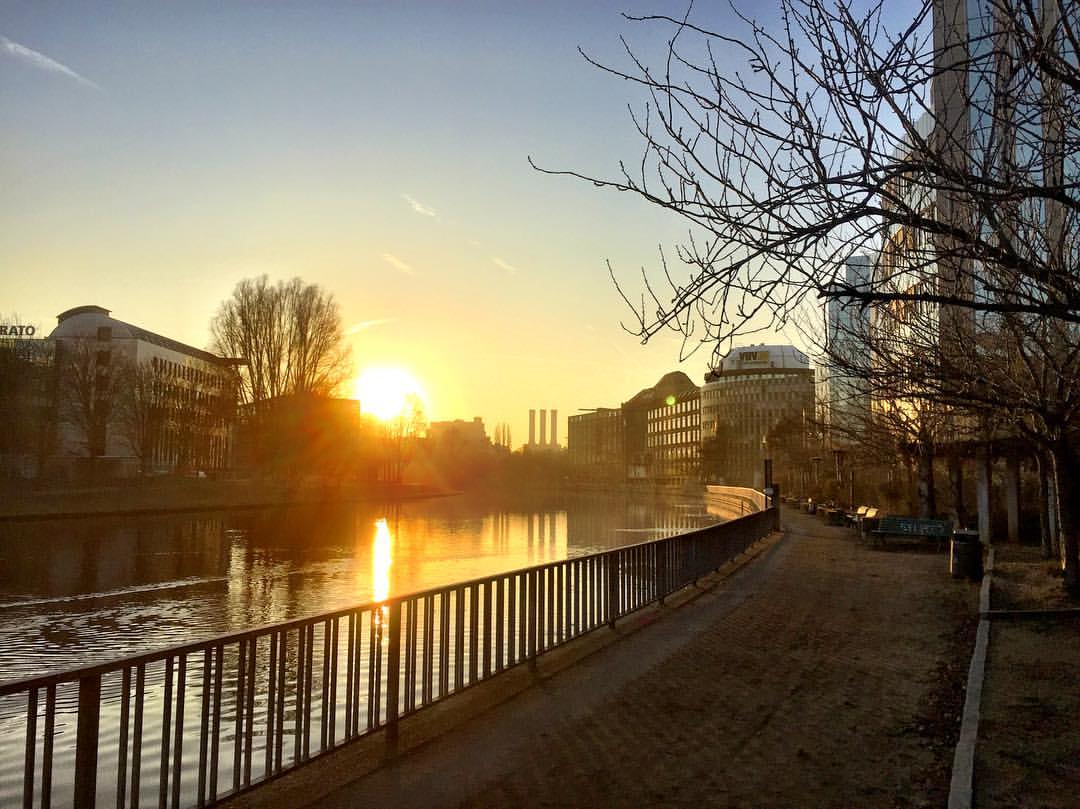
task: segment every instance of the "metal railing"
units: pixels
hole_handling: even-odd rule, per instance
[[[665,597],[724,564],[777,526],[776,508],[685,534],[500,574],[308,618],[300,619],[94,666],[0,685],[0,709],[6,746],[22,727],[23,766],[0,774],[16,782],[0,790],[0,804],[48,807],[202,807],[245,789],[462,690]]]

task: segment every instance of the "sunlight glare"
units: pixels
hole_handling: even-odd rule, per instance
[[[370,414],[385,422],[400,415],[407,409],[408,397],[414,395],[418,397],[426,410],[428,406],[426,393],[414,376],[404,369],[396,367],[371,367],[364,370],[355,381],[354,390],[354,397],[358,399],[362,411]]]

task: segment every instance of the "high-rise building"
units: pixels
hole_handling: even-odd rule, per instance
[[[835,444],[845,443],[855,438],[866,426],[871,408],[869,389],[863,369],[869,365],[870,343],[870,316],[866,309],[850,299],[831,297],[828,303],[827,314],[826,355],[819,382],[831,442]],[[863,288],[871,282],[873,273],[873,257],[859,254],[848,257],[844,262],[843,283],[849,288]]]

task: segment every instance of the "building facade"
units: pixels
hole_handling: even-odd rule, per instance
[[[568,459],[578,479],[612,483],[619,482],[623,476],[623,448],[622,411],[617,408],[599,408],[587,412],[573,415],[568,418],[567,445]]]
[[[671,397],[679,397],[690,392],[695,392],[699,389],[685,373],[676,371],[666,374],[653,386],[642,390],[629,400],[623,403],[620,409],[622,417],[624,479],[629,482],[648,483],[652,464],[652,447],[648,444],[649,430],[649,412],[659,406]]]
[[[701,451],[706,481],[761,488],[764,481],[764,460],[785,448],[774,444],[782,440],[786,443],[803,440],[814,419],[815,397],[815,376],[807,356],[792,345],[761,345],[734,348],[706,377],[700,393]]]
[[[0,341],[0,412],[4,415],[5,429],[0,430],[0,478],[24,479],[38,477],[53,451],[56,426],[56,370],[53,343],[47,340],[4,336]]]
[[[830,441],[835,444],[852,443],[866,427],[871,413],[871,399],[866,377],[861,371],[870,361],[871,317],[867,310],[850,300],[831,296],[827,306],[826,329],[826,358],[818,382]],[[858,253],[845,260],[843,268],[843,283],[849,288],[865,288],[873,279],[875,257]]]
[[[83,459],[93,459],[97,475],[124,476],[139,473],[221,470],[230,464],[236,396],[235,362],[111,317],[110,311],[98,306],[80,306],[59,314],[57,326],[47,338],[54,345],[56,373],[56,429],[52,465],[58,475],[66,474]]]
[[[431,443],[445,445],[449,447],[464,448],[487,448],[491,443],[487,436],[483,422],[482,417],[475,417],[470,421],[459,419],[448,421],[433,421],[428,425],[427,437]]]
[[[701,435],[700,412],[701,398],[700,389],[695,386],[666,396],[649,409],[647,419],[647,444],[649,463],[649,477],[655,484],[663,486],[680,486],[689,482],[701,480]]]

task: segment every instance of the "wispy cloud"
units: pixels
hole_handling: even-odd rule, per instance
[[[357,322],[346,329],[346,335],[353,335],[371,328],[393,322],[394,318],[380,318]]]
[[[419,201],[408,194],[402,194],[401,196],[409,205],[414,212],[421,215],[431,217],[436,217],[438,213],[432,208]]]
[[[505,261],[505,260],[499,257],[491,257],[494,264],[504,270],[511,275],[517,275],[520,271],[518,268]]]
[[[403,273],[409,275],[416,275],[415,269],[407,263],[391,253],[383,253],[381,257],[387,263],[394,268]]]
[[[0,55],[6,56],[43,71],[66,76],[84,86],[99,92],[104,92],[103,88],[65,65],[33,49],[4,37],[0,35]]]

